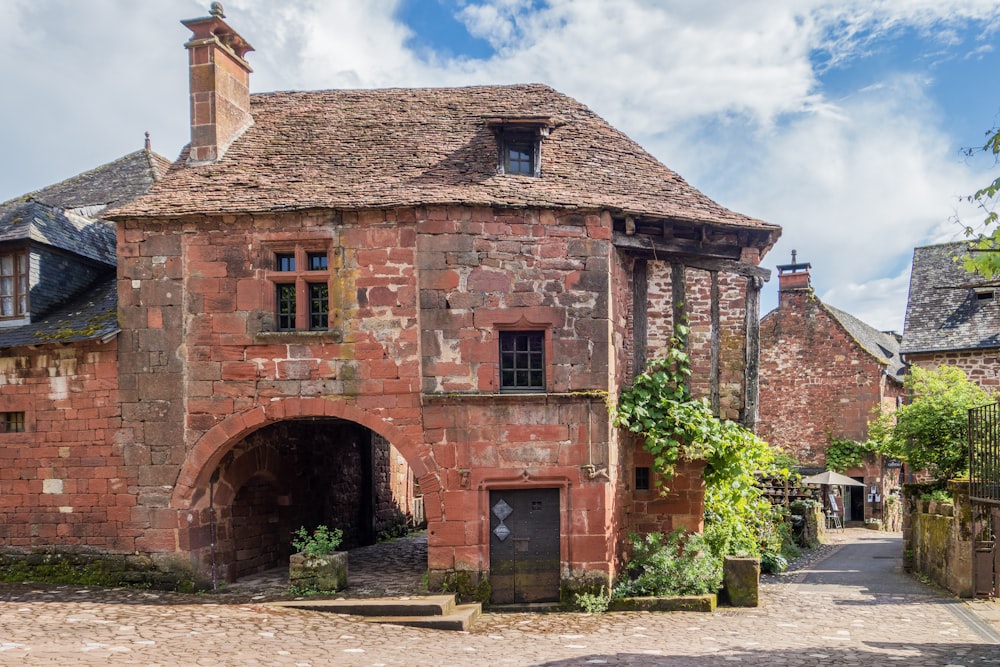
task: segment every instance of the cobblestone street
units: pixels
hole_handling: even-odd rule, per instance
[[[140,591],[97,591],[71,587],[49,588],[17,586],[0,587],[0,664],[49,665],[286,665],[290,666],[467,665],[715,665],[733,663],[753,665],[1000,665],[997,628],[982,619],[983,602],[970,605],[947,597],[900,573],[900,536],[850,528],[837,538],[844,543],[799,571],[765,580],[759,609],[721,609],[716,613],[516,614],[485,614],[469,634],[369,624],[355,617],[274,607],[258,602],[220,602],[212,595],[186,596]]]

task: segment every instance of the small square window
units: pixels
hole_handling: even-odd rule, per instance
[[[296,270],[295,253],[280,253],[276,255],[276,270],[284,272],[293,272]]]
[[[643,491],[650,490],[650,467],[635,467],[635,490]]]
[[[328,255],[325,253],[309,253],[307,256],[308,270],[312,271],[321,270],[328,270]]]
[[[25,412],[0,412],[0,433],[20,433],[25,431]]]
[[[545,391],[544,333],[539,331],[528,332],[512,331],[504,331],[499,334],[500,344],[500,391]]]
[[[534,159],[535,149],[535,141],[520,139],[506,141],[504,148],[504,172],[508,174],[515,174],[533,176],[535,173]]]

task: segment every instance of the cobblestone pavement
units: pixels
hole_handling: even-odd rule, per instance
[[[966,606],[900,573],[900,537],[870,531],[849,529],[838,535],[840,549],[827,547],[803,563],[805,569],[762,581],[762,605],[754,609],[720,609],[717,613],[515,614],[486,614],[469,634],[368,624],[355,617],[274,607],[239,600],[247,591],[222,595],[184,596],[131,590],[99,591],[70,587],[0,586],[0,664],[47,665],[279,666],[500,665],[523,666],[618,665],[840,665],[1000,665],[1000,646]],[[270,597],[266,590],[250,597]]]

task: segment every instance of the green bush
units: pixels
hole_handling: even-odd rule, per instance
[[[932,501],[953,504],[954,500],[951,492],[945,489],[938,489],[936,490],[924,493],[920,496],[922,501]]]
[[[633,534],[629,536],[632,546],[632,556],[626,568],[625,578],[614,587],[612,594],[614,598],[650,596],[698,595],[717,592],[722,582],[722,559],[713,553],[703,535],[677,530],[664,537],[663,533],[652,533],[644,537]]]
[[[335,552],[342,542],[343,532],[339,529],[330,529],[324,525],[320,525],[310,534],[304,526],[292,532],[293,537],[291,544],[295,550],[308,556],[318,556],[331,554]]]

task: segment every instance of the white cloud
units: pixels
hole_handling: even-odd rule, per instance
[[[896,326],[905,299],[897,289],[914,245],[957,237],[957,225],[948,223],[961,196],[982,183],[982,172],[962,162],[923,78],[901,71],[843,99],[832,99],[820,84],[821,69],[856,60],[904,27],[932,36],[945,50],[959,29],[976,20],[985,38],[953,57],[988,55],[1000,18],[996,0],[713,0],[665,3],[659,0],[471,0],[459,3],[458,16],[473,35],[486,39],[496,50],[490,59],[451,58],[409,48],[410,30],[395,17],[403,0],[300,0],[278,3],[267,0],[228,0],[227,18],[257,49],[249,55],[253,90],[544,82],[586,103],[723,205],[784,225],[784,238],[768,262],[785,262],[792,247],[813,264],[814,285],[837,306],[882,327]],[[0,79],[11,94],[0,110],[0,143],[6,151],[0,167],[0,200],[45,185],[140,147],[143,130],[152,130],[154,148],[172,158],[187,139],[186,30],[177,21],[206,14],[207,0],[91,0],[86,3],[6,0],[0,3]]]

